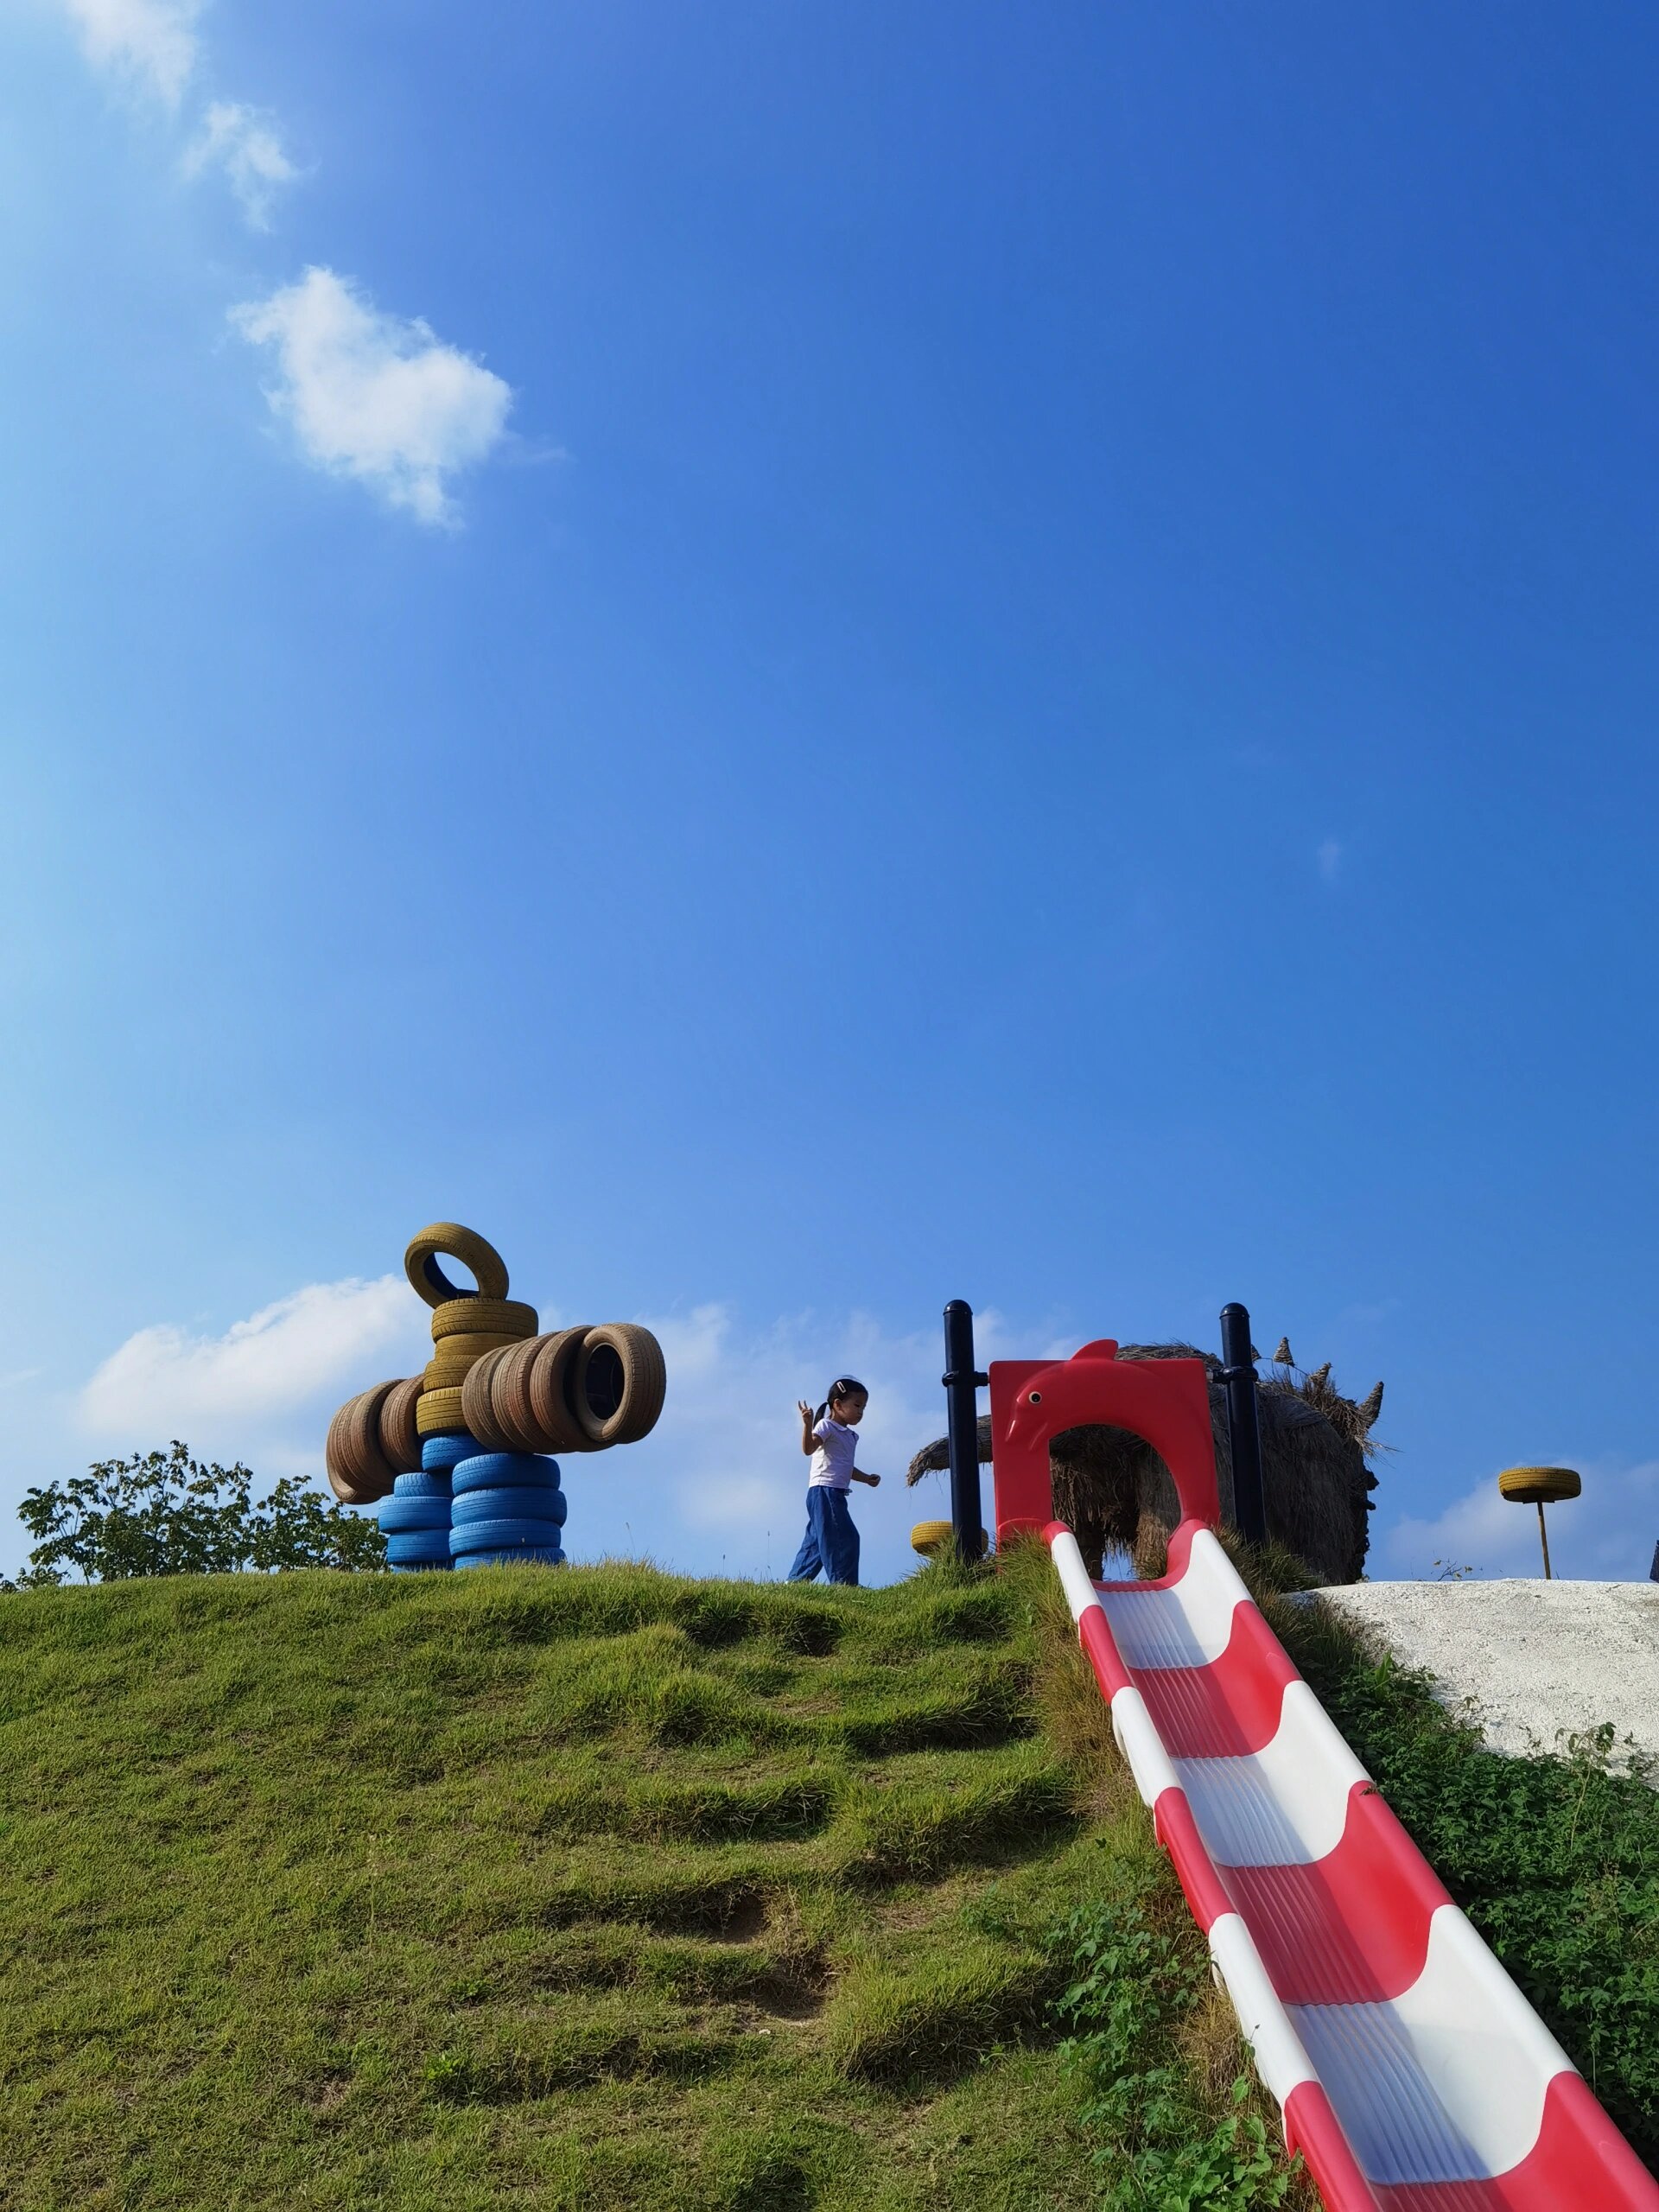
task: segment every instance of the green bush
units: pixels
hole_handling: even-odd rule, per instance
[[[18,1516],[36,1542],[22,1580],[25,1586],[56,1585],[74,1576],[91,1583],[152,1576],[326,1567],[354,1570],[385,1567],[385,1542],[374,1520],[346,1512],[293,1478],[283,1478],[264,1501],[252,1499],[252,1472],[239,1462],[229,1469],[194,1459],[187,1445],[175,1439],[169,1449],[92,1465],[87,1475],[26,1491]]]

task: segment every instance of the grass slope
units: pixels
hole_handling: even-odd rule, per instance
[[[1095,2196],[1048,2019],[1068,1968],[1045,1938],[1149,1848],[1141,1828],[1090,1804],[1089,1743],[1041,1733],[1033,1688],[1055,1619],[1044,1564],[969,1583],[938,1569],[894,1589],[859,1592],[687,1581],[628,1565],[406,1578],[308,1574],[190,1578],[24,1593],[0,1601],[0,2202],[14,2207],[1073,2207]]]

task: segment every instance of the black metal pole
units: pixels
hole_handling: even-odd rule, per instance
[[[941,1378],[947,1395],[947,1420],[953,1546],[957,1557],[964,1563],[976,1560],[982,1554],[982,1509],[978,1441],[977,1391],[988,1379],[975,1369],[972,1310],[965,1301],[953,1299],[944,1309],[945,1374]]]
[[[1257,1398],[1257,1383],[1248,1310],[1235,1301],[1223,1307],[1221,1314],[1223,1379],[1225,1385],[1232,1464],[1235,1522],[1242,1535],[1252,1543],[1264,1543],[1267,1533]]]

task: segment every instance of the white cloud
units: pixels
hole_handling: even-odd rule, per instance
[[[80,1394],[76,1410],[82,1430],[90,1437],[121,1448],[142,1448],[180,1436],[207,1452],[247,1459],[259,1469],[320,1468],[323,1433],[334,1403],[391,1373],[413,1373],[422,1362],[423,1314],[401,1274],[308,1286],[268,1306],[219,1336],[200,1336],[172,1324],[152,1325],[130,1337],[101,1364]]]
[[[1316,858],[1319,873],[1322,880],[1327,884],[1334,884],[1340,875],[1344,849],[1336,838],[1326,838],[1317,847]]]
[[[79,34],[84,51],[95,65],[112,70],[175,107],[198,61],[198,44],[194,26],[202,0],[62,0]]]
[[[1659,1535],[1659,1460],[1624,1465],[1581,1459],[1558,1461],[1582,1471],[1583,1496],[1546,1509],[1552,1564],[1557,1574],[1568,1578],[1621,1580],[1645,1578]],[[1404,1519],[1384,1532],[1378,1549],[1389,1573],[1404,1578],[1433,1579],[1438,1560],[1450,1567],[1470,1567],[1484,1576],[1542,1573],[1536,1510],[1503,1498],[1493,1474],[1472,1486],[1433,1519]]]
[[[200,132],[184,158],[184,174],[195,178],[212,168],[223,170],[251,224],[260,229],[268,228],[274,191],[294,180],[299,173],[283,151],[275,119],[243,103],[219,101],[210,105]]]
[[[275,347],[281,378],[266,395],[273,410],[291,423],[304,457],[325,470],[364,482],[425,523],[440,524],[454,518],[444,480],[454,472],[483,461],[502,436],[512,395],[507,384],[468,356],[437,340],[423,321],[404,321],[380,312],[334,271],[312,266],[298,283],[232,311],[232,322],[250,342]]]

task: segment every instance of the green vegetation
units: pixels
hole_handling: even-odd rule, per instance
[[[0,1604],[0,2200],[25,2212],[61,2208],[497,2208],[859,2212],[1315,2205],[1310,2184],[1277,2158],[1276,2115],[1250,2088],[1231,2016],[1121,1762],[1045,1556],[1027,1554],[992,1577],[935,1567],[894,1590],[857,1592],[689,1581],[629,1565],[418,1577],[306,1573],[160,1578],[22,1592]],[[1276,1606],[1282,1632],[1387,1791],[1634,2139],[1652,2158],[1659,2027],[1654,1799],[1640,1782],[1601,1772],[1595,1744],[1536,1765],[1490,1758],[1426,1691],[1316,1610]]]
[[[1586,1730],[1558,1754],[1517,1760],[1484,1750],[1476,1730],[1436,1701],[1427,1677],[1402,1666],[1325,1608],[1269,1604],[1274,1627],[1407,1828],[1646,2162],[1659,2166],[1659,1801],[1642,1760],[1617,1755],[1611,1726]]]
[[[1044,1560],[990,1578],[934,1567],[894,1590],[859,1592],[693,1582],[628,1566],[429,1576],[236,1573],[27,1591],[0,1601],[0,2196],[15,2207],[566,2207],[1081,2208],[1097,2200],[1077,2077],[1058,2055],[1054,2000],[1075,1976],[1056,1931],[1102,1896],[1161,1879],[1171,1923],[1199,1952],[1116,1764]]]
[[[188,1445],[175,1440],[168,1449],[92,1465],[86,1475],[26,1491],[18,1516],[36,1542],[21,1580],[25,1587],[57,1585],[72,1577],[94,1582],[175,1574],[289,1571],[310,1567],[365,1569],[385,1567],[385,1544],[376,1521],[345,1511],[297,1478],[283,1478],[264,1500],[252,1499],[252,1472],[239,1462],[230,1469],[194,1459]]]

